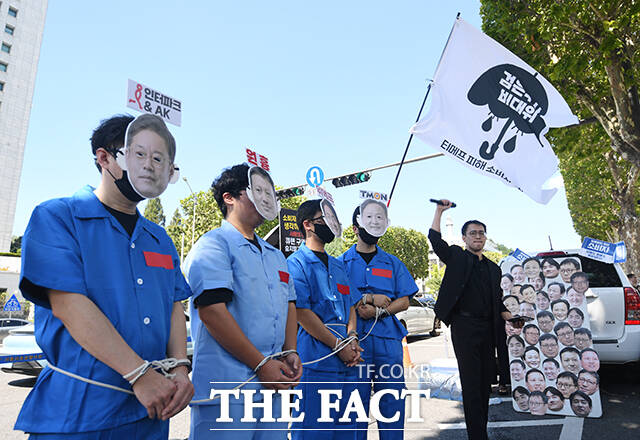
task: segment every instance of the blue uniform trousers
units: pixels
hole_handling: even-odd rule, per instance
[[[292,418],[299,416],[301,411],[305,412],[304,421],[292,423],[292,440],[357,440],[357,435],[355,419],[356,415],[352,412],[351,422],[339,422],[338,419],[343,416],[348,401],[352,391],[356,390],[357,372],[357,367],[352,367],[345,371],[335,372],[315,370],[308,368],[303,369],[303,373],[300,384],[295,388],[302,391],[302,400],[299,411],[293,410]],[[340,400],[339,411],[331,410],[330,417],[334,419],[333,423],[317,421],[321,416],[321,397],[317,390],[342,390],[342,396]],[[334,394],[330,399],[333,403],[337,399]]]
[[[169,435],[169,421],[163,421],[155,419],[143,418],[143,419],[117,427],[103,430],[78,433],[46,433],[30,434],[29,440],[117,440],[134,439],[157,440],[167,440]]]
[[[365,408],[369,409],[372,385],[374,392],[386,389],[398,390],[399,397],[405,387],[404,380],[403,357],[402,344],[400,340],[370,335],[359,343],[364,350],[362,356],[365,362],[358,367],[358,380],[363,382],[357,386]],[[399,412],[399,420],[391,423],[377,422],[380,440],[402,440],[405,416],[405,399],[396,399],[392,396],[387,394],[382,397],[379,405],[381,414],[387,418],[392,418],[395,413]],[[367,423],[358,423],[358,440],[366,440],[367,432]],[[371,410],[368,414],[371,418]]]
[[[282,422],[261,422],[260,419],[263,415],[263,408],[254,408],[253,415],[255,422],[241,421],[244,416],[244,404],[238,402],[231,396],[231,402],[237,402],[229,404],[229,416],[234,422],[215,422],[220,416],[221,405],[191,405],[191,413],[190,440],[212,439],[221,440],[287,440],[288,423]],[[281,417],[281,397],[274,393],[272,403],[272,415],[275,420]]]

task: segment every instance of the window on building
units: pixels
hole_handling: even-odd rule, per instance
[[[11,46],[3,42],[1,46],[1,51],[3,52],[10,53],[11,49]]]
[[[9,7],[8,11],[8,15],[13,17],[17,17],[18,10],[12,7]]]
[[[0,62],[0,72],[6,72],[8,67],[8,64],[4,63],[5,62]]]
[[[5,25],[5,33],[6,33],[10,35],[14,35],[14,32],[15,28],[9,25]]]
[[[0,82],[0,91],[3,91],[5,83],[4,82]]]

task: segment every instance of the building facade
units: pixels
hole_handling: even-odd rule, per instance
[[[0,0],[0,252],[9,252],[13,226],[29,120],[47,8],[47,0]]]

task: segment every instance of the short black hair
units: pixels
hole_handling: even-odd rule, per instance
[[[545,393],[544,393],[541,391],[534,391],[530,393],[530,398],[535,397],[540,397],[543,401],[544,404],[548,404],[548,398]]]
[[[530,391],[526,388],[522,386],[518,386],[514,389],[513,390],[512,395],[515,399],[515,393],[517,392],[521,394],[524,394],[528,396],[530,395]]]
[[[530,374],[534,373],[538,373],[542,375],[544,378],[544,375],[542,371],[538,369],[533,368],[533,369],[528,370],[525,376],[525,381],[527,381]]]
[[[525,342],[524,341],[520,336],[516,335],[512,335],[507,338],[507,344],[509,344],[511,340],[511,339],[515,339],[518,342],[523,345],[523,347],[525,346]]]
[[[550,299],[547,293],[541,290],[537,292],[537,296],[538,295],[542,294],[548,301]]]
[[[580,269],[580,265],[579,263],[576,259],[572,258],[567,258],[560,262],[560,264],[561,266],[567,264],[572,264],[576,270],[579,270]]]
[[[566,347],[562,349],[559,354],[559,355],[562,360],[562,355],[566,353],[572,353],[570,352],[576,353],[580,358],[581,356],[581,354],[579,350],[573,347]]]
[[[571,379],[575,387],[576,386],[578,385],[578,380],[577,376],[573,373],[569,371],[564,371],[560,373],[559,373],[557,377],[556,381],[562,378],[566,377]]]
[[[507,277],[510,281],[514,281],[513,276],[509,274],[503,274],[501,278],[503,278]]]
[[[358,205],[355,209],[352,216],[352,224],[358,228],[360,228],[360,226],[358,222],[357,223],[357,218],[360,213],[360,205]]]
[[[99,126],[94,130],[90,139],[92,152],[95,158],[96,153],[99,148],[103,148],[116,158],[116,151],[124,146],[125,135],[128,125],[134,120],[133,116],[126,114],[120,114],[101,121]],[[94,157],[94,162],[98,170],[102,171],[101,167]]]
[[[553,362],[556,366],[558,368],[561,366],[555,358],[547,358],[543,360],[542,363],[543,365],[546,362]]]
[[[584,278],[588,283],[588,277],[586,273],[582,272],[576,272],[572,274],[570,278],[570,282],[573,283],[576,278]]]
[[[553,340],[557,343],[558,341],[557,336],[550,333],[546,333],[542,335],[541,335],[539,339],[539,343],[541,343],[548,339],[552,339]]]
[[[572,312],[576,312],[584,321],[584,313],[578,308],[574,307],[574,308],[569,309],[568,314]]]
[[[547,310],[545,310],[540,312],[539,312],[536,317],[538,321],[542,317],[548,317],[552,319],[554,322],[555,318],[551,312]]]
[[[585,393],[582,391],[579,390],[574,392],[570,395],[569,399],[570,403],[576,396],[579,396],[585,399],[589,405],[590,408],[592,408],[592,401],[590,397]]]
[[[303,225],[303,221],[313,219],[316,213],[321,210],[321,199],[314,199],[312,200],[308,200],[302,203],[299,207],[297,211],[296,217],[296,221],[298,228],[303,234],[306,239],[306,232]]]
[[[563,299],[557,299],[559,300],[552,301],[550,306],[552,310],[555,305],[559,303],[564,303],[567,308],[567,312],[570,308],[570,306],[568,301]]]
[[[523,284],[520,291],[523,292],[521,291],[527,288],[530,288],[534,290],[535,293],[535,287],[533,285],[529,284]]]
[[[540,268],[541,266],[540,260],[539,262],[538,259],[534,257],[529,257],[522,261],[522,266],[524,266],[527,262],[531,261],[535,261],[538,265]]]
[[[554,330],[557,336],[558,331],[562,329],[563,328],[567,327],[573,330],[569,323],[565,321],[562,321],[555,325]]]
[[[520,264],[514,264],[514,265],[510,267],[509,272],[511,273],[514,268],[518,267],[522,268],[522,265]]]
[[[588,339],[592,339],[592,334],[590,330],[582,327],[574,330],[574,335],[585,334],[590,338]]]
[[[560,268],[560,264],[554,259],[550,257],[546,257],[548,258],[544,258],[541,262],[541,266],[544,266],[544,264],[548,263],[552,265],[558,269]]]
[[[523,327],[523,332],[526,332],[527,330],[532,328],[538,331],[539,334],[540,332],[540,331],[538,327],[534,324],[528,324]]]
[[[520,364],[523,368],[524,370],[526,367],[525,362],[520,359],[515,359],[510,362],[510,365],[516,363]]]
[[[519,304],[520,302],[517,296],[513,295],[506,295],[502,298],[503,304],[504,302],[504,301],[510,298],[514,298],[518,303]]]
[[[466,235],[466,231],[469,225],[474,224],[478,225],[483,227],[485,234],[487,231],[486,225],[478,220],[470,220],[466,222],[465,222],[462,227],[462,235]]]
[[[635,276],[635,274],[633,273],[629,273],[625,275],[628,277],[626,278],[630,278]]]
[[[238,164],[224,170],[212,183],[211,188],[214,197],[225,219],[227,215],[227,208],[223,198],[224,193],[228,193],[235,198],[239,197],[242,191],[247,189],[248,185],[248,172],[249,166],[245,164]]]
[[[528,346],[527,346],[524,351],[525,355],[528,351],[534,351],[539,354],[540,354],[540,352],[538,348],[532,345]]]
[[[582,355],[586,352],[594,352],[597,356],[597,351],[594,349],[589,347],[584,349],[580,352],[579,353],[581,359],[582,359]],[[599,360],[599,355],[598,358]]]
[[[555,285],[559,286],[560,288],[561,294],[564,294],[565,292],[565,287],[563,283],[557,282],[551,282],[553,283],[549,283],[549,286],[548,284],[547,289],[552,286]]]
[[[563,401],[565,399],[561,392],[556,388],[551,386],[550,386],[546,388],[545,388],[544,392],[545,394],[551,392],[549,393],[553,394],[558,397]]]
[[[600,384],[600,378],[598,373],[590,371],[583,369],[578,373],[578,379],[581,374],[590,374],[594,376],[598,385]]]

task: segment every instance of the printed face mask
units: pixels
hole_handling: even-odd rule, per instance
[[[386,231],[389,225],[389,219],[386,205],[379,201],[372,199],[365,199],[360,206],[360,213],[357,219],[358,223],[370,236],[377,237],[381,237]]]
[[[273,181],[267,171],[257,166],[253,166],[248,171],[248,176],[249,186],[246,191],[249,199],[254,205],[260,215],[267,220],[274,220],[278,214],[280,206],[276,198],[276,193]]]
[[[338,219],[337,215],[333,206],[328,200],[322,199],[320,205],[322,214],[326,224],[331,231],[335,236],[340,237],[342,233],[342,227]]]
[[[164,125],[161,119],[151,115],[141,115],[129,124],[126,131],[124,148],[116,153],[116,160],[123,172],[123,176],[115,181],[116,185],[125,197],[133,201],[139,201],[145,198],[156,198],[164,192],[169,183],[176,183],[179,177],[179,168],[172,161],[166,140],[155,131],[150,128],[144,128],[136,131],[140,118],[157,118]]]

